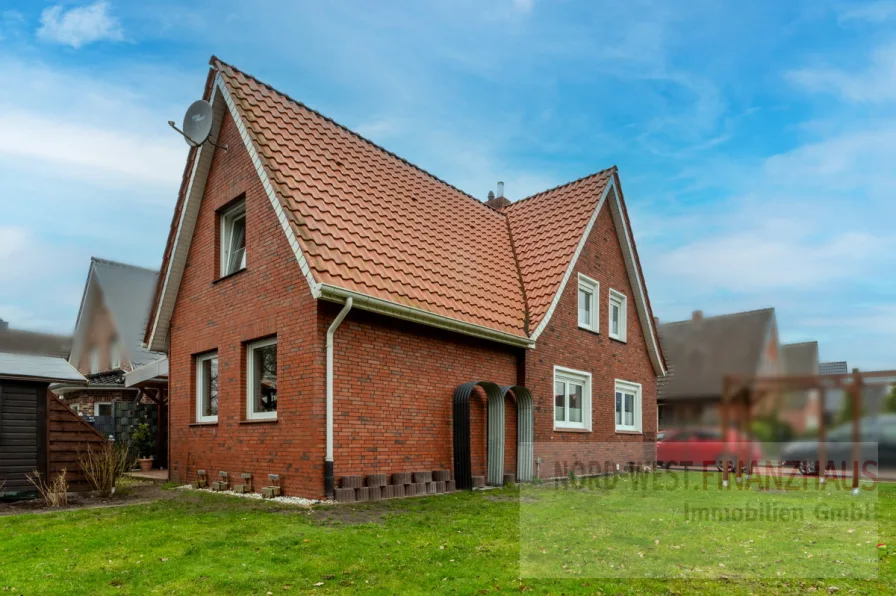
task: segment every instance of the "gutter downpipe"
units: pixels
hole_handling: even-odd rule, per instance
[[[325,494],[328,499],[333,499],[335,495],[333,432],[333,423],[334,415],[333,411],[334,395],[333,383],[334,373],[334,336],[337,329],[352,308],[353,298],[349,296],[346,300],[344,306],[328,329],[326,339],[326,439],[325,476]]]

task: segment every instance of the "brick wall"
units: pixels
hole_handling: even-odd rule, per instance
[[[90,416],[94,415],[94,403],[110,403],[121,400],[132,401],[136,398],[136,390],[132,389],[110,390],[91,390],[89,388],[82,390],[67,392],[61,402],[73,409],[72,406],[78,406],[80,413],[86,416]],[[151,401],[143,397],[142,401],[145,403]]]
[[[656,388],[655,373],[648,354],[635,303],[609,205],[604,204],[569,281],[548,325],[538,339],[536,348],[526,356],[526,384],[535,399],[535,456],[545,459],[538,473],[543,477],[553,476],[553,461],[609,461],[624,463],[628,461],[651,461],[655,459],[656,410]],[[592,373],[592,432],[554,430],[553,420],[553,369],[555,365]],[[642,434],[616,433],[615,428],[615,379],[640,383],[642,387]],[[578,328],[578,279],[579,272],[599,282],[599,334]],[[627,296],[626,344],[609,338],[609,291],[611,287]]]
[[[171,324],[169,356],[170,372],[170,477],[182,481],[196,479],[196,469],[206,469],[215,481],[219,470],[230,471],[232,478],[242,472],[253,472],[256,488],[267,484],[267,473],[280,473],[285,494],[319,496],[323,493],[324,423],[324,347],[318,332],[317,307],[232,120],[226,114],[219,139],[230,149],[215,152]],[[276,334],[278,342],[278,421],[245,423],[245,342]],[[247,245],[246,270],[218,280],[218,256],[217,211],[244,194],[246,203]],[[216,425],[195,425],[195,355],[215,349],[219,355],[219,413]]]

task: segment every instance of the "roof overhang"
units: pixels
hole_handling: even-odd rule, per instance
[[[525,348],[532,348],[536,345],[534,339],[503,332],[479,325],[440,315],[420,309],[402,305],[370,296],[365,294],[341,288],[327,284],[320,284],[320,299],[343,304],[348,296],[353,298],[353,306],[368,311],[476,337],[490,340],[509,345]]]
[[[147,381],[155,380],[161,377],[167,378],[169,373],[169,362],[167,356],[139,367],[125,374],[125,378],[124,383],[125,387],[134,387]]]

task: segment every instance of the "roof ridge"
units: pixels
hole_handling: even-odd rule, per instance
[[[493,209],[477,198],[403,157],[391,151],[322,113],[282,91],[229,63],[222,60],[213,54],[209,63],[214,67],[216,63],[226,66],[254,81],[260,85],[298,105],[373,147],[404,163],[436,181],[452,189],[486,209],[503,217],[505,215]]]
[[[774,312],[774,306],[750,310],[732,313],[727,313],[718,315],[706,316],[699,320],[716,319],[737,316],[755,314],[763,312]],[[695,321],[691,318],[679,321],[674,321],[665,323],[661,322],[660,326],[678,325],[681,324],[694,322]]]
[[[513,207],[519,205],[524,202],[537,197],[583,181],[593,177],[596,177],[608,172],[616,172],[619,170],[615,164],[610,167],[588,174],[576,179],[555,186],[538,192],[511,203],[504,209],[513,209]]]
[[[808,340],[810,341],[797,342],[785,343],[781,344],[782,348],[786,346],[796,346],[807,345],[818,344],[818,340]]]
[[[140,270],[152,273],[159,274],[160,271],[141,266],[139,266],[103,258],[92,256],[91,259],[92,263],[99,263],[109,265],[118,266],[126,268]]]

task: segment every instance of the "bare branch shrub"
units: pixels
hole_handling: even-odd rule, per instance
[[[46,481],[41,478],[41,474],[37,471],[32,474],[26,474],[26,477],[31,484],[35,486],[44,502],[49,507],[62,507],[68,505],[67,493],[68,491],[68,483],[66,479],[67,470],[64,467],[52,480]]]
[[[110,497],[114,491],[118,479],[135,465],[135,458],[131,455],[130,450],[126,444],[106,442],[96,449],[88,444],[87,451],[78,453],[78,462],[87,480],[94,489],[98,491],[101,497]]]

